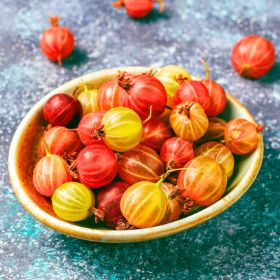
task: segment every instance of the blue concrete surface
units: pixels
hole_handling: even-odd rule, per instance
[[[244,35],[254,33],[266,36],[273,41],[279,55],[280,47],[280,2],[276,0],[259,1],[167,0],[166,12],[159,17],[155,12],[144,20],[132,20],[125,15],[124,10],[112,10],[109,0],[40,1],[36,0],[1,0],[0,5],[0,167],[1,190],[0,195],[0,279],[129,279],[280,279],[279,260],[280,255],[279,226],[280,122],[280,63],[278,62],[270,73],[258,81],[246,80],[236,74],[230,64],[230,54],[233,44]],[[211,66],[212,76],[250,109],[258,121],[264,124],[265,155],[262,169],[256,181],[246,195],[226,212],[196,228],[171,237],[138,244],[100,244],[83,241],[64,236],[40,224],[23,209],[11,189],[7,172],[7,158],[10,141],[19,122],[33,105],[52,89],[73,78],[99,69],[129,65],[150,65],[156,67],[168,64],[181,64],[194,74],[203,75],[203,69],[199,61],[203,56]],[[43,29],[48,26],[48,17],[52,14],[61,15],[61,22],[73,30],[77,43],[73,55],[60,67],[44,58],[38,47],[38,38]]]

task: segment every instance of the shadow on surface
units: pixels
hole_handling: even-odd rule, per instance
[[[66,68],[70,68],[76,65],[77,66],[79,66],[88,61],[88,58],[87,53],[85,50],[78,47],[76,47],[73,51],[69,58],[68,58],[62,62],[62,67]]]
[[[135,21],[139,22],[143,24],[147,24],[158,21],[159,20],[166,20],[170,19],[170,15],[165,11],[161,13],[159,13],[157,9],[153,9],[150,14],[149,13],[146,17],[139,19],[132,19]]]
[[[275,82],[280,81],[280,62],[276,62],[273,67],[265,76],[258,80],[260,83],[265,84],[271,84]]]

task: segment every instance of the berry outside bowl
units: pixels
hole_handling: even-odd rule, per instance
[[[96,88],[100,87],[103,83],[113,79],[117,74],[119,69],[138,74],[146,72],[151,68],[143,67],[127,67],[123,68],[111,69],[100,71],[77,78],[59,87],[46,96],[40,101],[29,111],[20,124],[15,133],[10,147],[9,156],[9,173],[11,182],[15,192],[19,200],[25,209],[38,220],[44,224],[57,231],[70,236],[82,239],[99,242],[117,243],[136,242],[148,240],[167,236],[184,231],[202,223],[214,217],[228,208],[233,204],[249,189],[256,177],[261,166],[263,155],[263,143],[262,136],[259,134],[259,143],[257,149],[248,155],[242,157],[238,157],[236,164],[235,171],[230,181],[226,195],[214,204],[177,221],[167,224],[151,228],[120,231],[112,230],[108,228],[98,226],[94,226],[93,219],[80,223],[69,223],[58,218],[53,212],[50,201],[39,194],[34,188],[32,182],[32,171],[35,164],[38,159],[37,155],[37,147],[43,132],[43,120],[42,111],[43,105],[50,96],[61,92],[71,94],[77,86],[83,82],[92,83]],[[254,118],[246,108],[240,102],[227,93],[227,106],[223,115],[223,119],[228,120],[234,118],[244,118],[252,122],[255,122]]]

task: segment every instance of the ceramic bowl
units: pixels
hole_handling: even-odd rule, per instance
[[[259,143],[257,149],[250,154],[237,159],[234,173],[229,183],[227,194],[220,200],[214,204],[180,220],[167,224],[151,228],[122,231],[118,231],[103,227],[96,227],[91,219],[81,223],[69,223],[58,218],[53,212],[50,201],[37,193],[32,184],[32,170],[35,164],[38,159],[35,152],[40,138],[43,132],[43,122],[42,111],[43,105],[50,96],[61,92],[71,94],[73,91],[82,81],[91,83],[97,88],[105,82],[113,79],[117,74],[119,69],[138,74],[151,70],[145,67],[129,67],[127,68],[111,69],[100,71],[77,78],[59,87],[46,96],[40,101],[29,111],[20,124],[15,133],[10,147],[9,156],[9,173],[12,185],[19,200],[26,210],[38,220],[44,224],[57,231],[70,236],[82,239],[101,242],[121,243],[143,241],[171,235],[189,229],[214,217],[228,208],[233,204],[249,189],[257,175],[260,168],[263,156],[263,143],[261,134],[259,137]],[[228,120],[235,118],[244,118],[252,122],[255,122],[254,118],[246,108],[237,100],[229,94],[227,94],[227,106],[223,115],[223,119]]]

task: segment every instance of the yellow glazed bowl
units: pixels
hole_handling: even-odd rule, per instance
[[[19,200],[26,210],[39,221],[57,231],[77,238],[100,242],[119,243],[143,241],[171,235],[186,230],[204,222],[212,218],[228,208],[238,200],[250,187],[256,177],[261,166],[263,155],[263,143],[261,134],[259,137],[259,143],[257,149],[250,154],[243,157],[239,157],[236,163],[235,171],[229,183],[227,194],[220,200],[214,204],[180,220],[167,224],[151,228],[122,231],[110,230],[112,229],[91,226],[87,223],[69,223],[58,218],[53,212],[50,201],[37,193],[32,184],[32,172],[34,165],[38,159],[36,157],[36,148],[43,131],[43,120],[42,111],[43,105],[50,96],[59,93],[67,93],[71,94],[77,86],[83,82],[92,83],[96,88],[100,87],[103,83],[113,79],[117,74],[119,69],[138,74],[146,72],[151,68],[143,67],[128,67],[126,68],[111,69],[100,71],[77,78],[59,87],[46,96],[33,107],[23,119],[16,131],[11,144],[9,154],[9,173],[12,185]],[[228,120],[234,118],[244,118],[252,122],[256,122],[250,113],[240,102],[227,93],[227,106],[223,115],[223,119]]]

